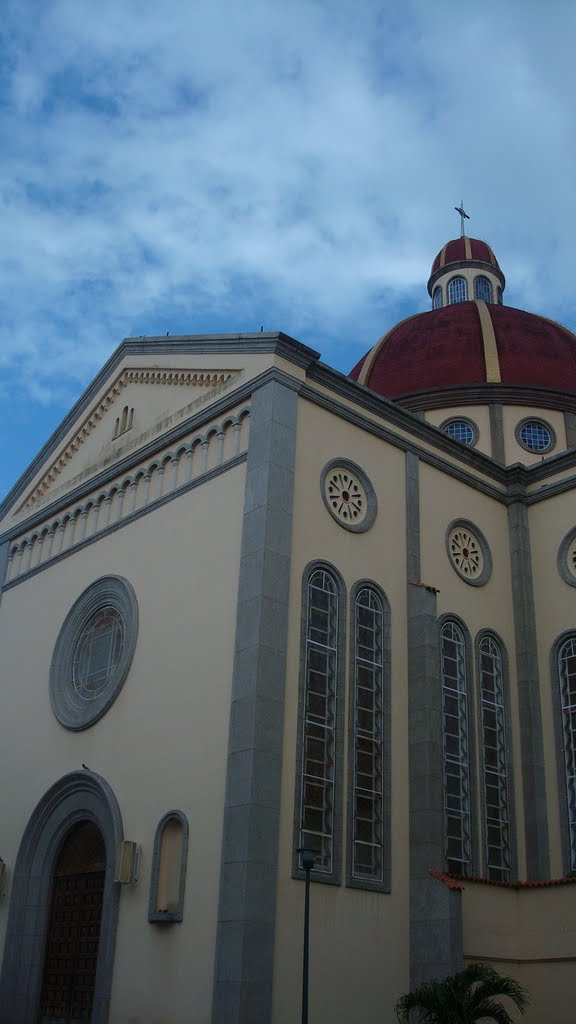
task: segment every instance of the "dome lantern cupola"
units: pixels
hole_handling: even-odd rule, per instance
[[[463,235],[459,238],[448,241],[440,251],[433,262],[428,287],[434,309],[475,299],[494,304],[502,304],[502,296],[505,286],[505,278],[490,246],[484,241]]]

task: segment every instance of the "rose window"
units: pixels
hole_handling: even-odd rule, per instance
[[[468,528],[458,527],[451,531],[448,541],[449,556],[456,571],[465,579],[474,580],[481,576],[484,568],[484,557],[480,541]]]
[[[366,514],[367,501],[365,492],[360,482],[351,472],[337,469],[327,476],[325,483],[325,491],[327,500],[331,509],[337,518],[347,523],[357,524],[361,523]]]

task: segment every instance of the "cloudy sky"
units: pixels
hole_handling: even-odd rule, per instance
[[[453,206],[463,198],[470,215],[469,233],[490,241],[508,278],[507,303],[547,314],[576,329],[574,254],[576,132],[574,56],[576,5],[570,0],[483,0],[482,4],[423,0],[48,0],[4,0],[0,42],[0,138],[2,315],[0,319],[0,498],[10,487],[117,344],[127,335],[281,330],[319,349],[325,361],[346,372],[389,325],[429,305],[425,286],[433,256],[460,228]]]

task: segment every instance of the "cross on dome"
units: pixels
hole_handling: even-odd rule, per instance
[[[465,212],[463,204],[463,200],[461,200],[460,207],[454,207],[455,211],[460,215],[461,223],[461,237],[465,237],[465,230],[464,219],[470,219],[469,215]]]

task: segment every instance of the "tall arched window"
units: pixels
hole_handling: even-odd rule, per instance
[[[387,854],[389,842],[389,686],[388,682],[389,640],[388,606],[381,591],[370,583],[356,584],[352,607],[352,630],[353,640],[350,694],[349,793],[348,824],[349,835],[347,884],[354,886],[383,889],[389,888],[389,860]]]
[[[468,680],[466,640],[463,630],[455,621],[447,620],[441,628],[441,668],[443,699],[445,843],[447,871],[459,874],[468,874],[471,867],[472,853],[470,787],[469,718],[468,705]]]
[[[433,309],[442,308],[443,304],[442,288],[439,286],[434,289],[433,296]]]
[[[484,852],[486,876],[491,879],[507,881],[511,879],[511,807],[510,756],[508,745],[504,684],[504,657],[501,645],[491,634],[485,634],[480,640],[478,646],[483,784],[484,828]]]
[[[576,634],[572,634],[561,640],[557,647],[557,662],[563,755],[563,777],[564,805],[566,812],[564,816],[567,839],[568,865],[570,871],[576,871]]]
[[[448,285],[448,304],[452,304],[467,301],[468,297],[467,281],[462,277],[456,277],[451,279]]]
[[[314,849],[319,854],[314,872],[338,880],[340,867],[339,860],[341,810],[340,805],[340,771],[342,734],[341,679],[343,668],[343,659],[340,645],[343,640],[344,588],[335,571],[323,566],[314,566],[305,574],[304,589],[305,613],[303,623],[303,676],[301,680],[299,766],[296,846]],[[301,866],[297,857],[295,866],[297,873]]]
[[[486,302],[487,303],[492,303],[493,299],[492,286],[489,280],[483,276],[477,276],[474,281],[474,290],[475,298]]]

